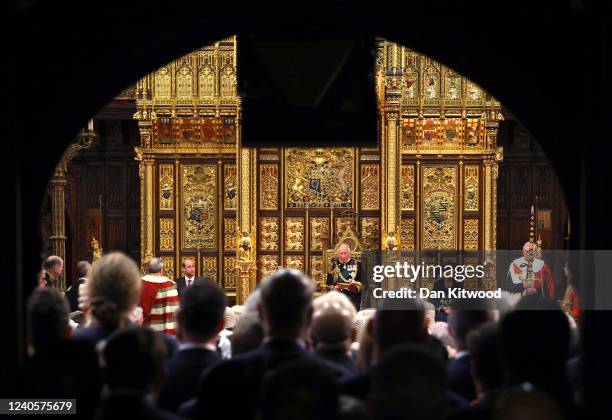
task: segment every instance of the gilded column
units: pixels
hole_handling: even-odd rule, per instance
[[[53,254],[59,256],[64,262],[66,258],[65,245],[66,241],[65,230],[65,187],[67,183],[64,173],[58,173],[63,171],[56,169],[55,175],[50,182],[51,192],[52,216],[52,236],[50,237],[52,244]],[[57,280],[57,287],[62,291],[66,289],[65,284],[65,277],[63,272]],[[63,162],[59,166],[62,166]]]
[[[495,204],[493,201],[493,195],[492,186],[493,182],[492,169],[493,163],[491,159],[484,158],[484,180],[483,184],[485,200],[484,201],[484,249],[487,251],[495,249],[494,245],[492,242],[492,231],[494,222],[492,218],[493,214],[493,207]]]
[[[399,196],[399,171],[401,167],[400,163],[400,148],[398,143],[399,113],[397,110],[387,110],[386,114],[387,124],[387,133],[385,157],[383,168],[385,168],[386,188],[386,218],[385,222],[386,234],[398,232],[399,224],[399,205],[400,201]]]
[[[154,241],[153,226],[154,220],[153,179],[154,159],[143,159],[140,164],[141,188],[141,262],[143,263],[150,258],[154,256]]]

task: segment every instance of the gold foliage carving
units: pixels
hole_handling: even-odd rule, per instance
[[[191,104],[193,99],[193,74],[189,66],[185,63],[177,70],[176,83],[177,83],[176,88],[177,104]]]
[[[301,217],[285,217],[285,249],[289,251],[302,251],[304,248],[304,219]]]
[[[285,267],[297,269],[297,270],[302,271],[304,270],[304,257],[300,255],[301,256],[290,255],[286,255],[285,258]]]
[[[273,273],[278,269],[279,263],[279,257],[276,255],[265,255],[260,258],[261,266],[260,270],[262,279],[265,278]]]
[[[224,167],[224,210],[236,210],[237,204],[237,172],[235,164],[225,164]]]
[[[174,210],[174,165],[170,164],[159,164],[159,210]]]
[[[478,211],[479,207],[479,166],[465,165],[465,180],[464,203],[464,209],[467,211]]]
[[[268,250],[275,251],[279,249],[279,221],[278,217],[261,217],[260,220],[260,249],[268,251]]]
[[[236,250],[236,239],[238,234],[237,231],[237,220],[233,217],[227,218],[227,217],[223,219],[224,229],[224,250]]]
[[[163,260],[164,266],[164,276],[169,277],[167,278],[173,279],[175,275],[174,264],[175,260],[174,257],[166,256],[163,256],[159,257]]]
[[[415,219],[402,219],[400,226],[400,246],[401,250],[415,250]]]
[[[260,164],[260,208],[263,210],[278,210],[278,188],[279,178],[278,173],[279,171],[278,164]]]
[[[155,72],[155,76],[154,93],[155,101],[160,104],[170,104],[171,90],[171,76],[168,67],[163,67]]]
[[[414,165],[402,165],[401,170],[401,210],[413,211],[415,207],[414,187],[415,183],[415,169]]]
[[[174,238],[175,240],[174,231],[174,218],[160,218],[159,223],[159,243],[160,251],[174,251]]]
[[[479,223],[477,219],[464,219],[464,250],[478,250]]]
[[[314,217],[310,219],[310,250],[322,250],[326,247],[329,242],[329,218],[325,217]]]
[[[379,219],[376,217],[361,217],[361,242],[364,249],[374,250],[379,249],[379,242],[380,238],[379,229]]]
[[[361,168],[361,210],[379,210],[379,194],[380,176],[379,165],[362,165]]]
[[[187,165],[182,167],[183,171],[182,183],[183,191],[183,248],[193,248],[216,249],[216,237],[215,233],[216,219],[216,165]]]
[[[302,149],[289,148],[285,150],[286,170],[285,182],[287,191],[287,207],[298,208],[351,208],[353,201],[353,168],[354,152],[351,148]]]
[[[423,182],[423,209],[422,213],[423,217],[422,224],[423,237],[422,244],[422,249],[455,249],[456,235],[456,196],[456,182],[457,172],[456,167],[438,167],[424,167]]]
[[[326,281],[326,271],[324,268],[323,256],[310,256],[310,275],[315,285],[318,287],[324,286]]]
[[[223,284],[225,288],[236,288],[236,256],[224,256],[223,259]]]
[[[209,256],[202,256],[202,266],[201,270],[202,276],[207,277],[218,283],[219,283],[217,268],[217,257]]]
[[[335,233],[335,237],[334,241],[337,241],[350,226],[351,230],[355,231],[354,222],[353,218],[348,218],[340,217],[335,219],[336,228]]]

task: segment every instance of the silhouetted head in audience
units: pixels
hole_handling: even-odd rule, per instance
[[[241,314],[238,318],[234,327],[232,336],[230,338],[232,345],[232,355],[244,353],[254,350],[260,345],[264,337],[263,329],[258,311],[261,295],[261,288],[257,287],[248,297]]]
[[[184,291],[179,308],[175,311],[176,321],[176,334],[178,339],[182,342],[188,342],[205,343],[215,339],[224,326],[224,314],[227,303],[227,299],[224,293],[215,282],[209,281],[204,281],[195,284]]]
[[[287,419],[298,420],[331,420],[337,418],[339,393],[335,379],[323,365],[307,359],[302,359],[284,364],[278,368],[269,372],[264,378],[261,394],[261,406],[260,418],[264,420],[283,420]]]
[[[448,408],[445,393],[447,377],[444,363],[424,345],[415,343],[411,343],[397,346],[384,353],[372,370],[372,390],[367,402],[369,416],[376,419],[402,419],[419,420],[443,418]]]
[[[564,420],[568,418],[564,415],[560,406],[555,400],[545,393],[535,389],[528,382],[519,387],[507,390],[497,400],[491,419],[496,420]]]
[[[476,302],[469,303],[464,300],[458,300],[451,302],[451,309],[448,315],[447,321],[448,325],[449,333],[453,339],[456,351],[462,351],[467,350],[467,337],[470,332],[488,321],[492,320],[492,313],[485,309],[476,309],[473,305],[478,303]]]
[[[69,306],[67,301],[57,289],[51,288],[39,288],[34,290],[27,303],[28,340],[29,350],[31,354],[40,352],[53,347],[69,337],[72,331],[69,325]]]
[[[115,252],[104,255],[92,265],[91,276],[87,283],[88,305],[93,320],[106,329],[113,330],[128,323],[128,314],[137,306],[140,296],[141,280],[138,268],[132,259],[119,252]]]
[[[501,366],[501,354],[500,332],[498,324],[490,320],[468,334],[467,343],[467,347],[471,354],[471,373],[477,392],[477,393],[484,392],[501,388],[503,381],[503,372]]]
[[[312,301],[314,289],[311,280],[299,271],[291,269],[280,269],[265,280],[261,285],[261,295],[259,307],[259,312],[265,336],[277,338],[308,338],[308,329],[312,313]]]
[[[71,284],[72,288],[76,289],[79,287],[79,283],[80,279],[87,278],[91,269],[91,264],[87,261],[79,261],[76,266],[76,277],[74,277]]]
[[[374,338],[374,358],[378,359],[388,350],[394,346],[406,343],[424,343],[428,338],[424,307],[420,300],[411,299],[402,302],[401,306],[393,302],[383,302],[386,304],[377,311],[374,317],[373,332]]]
[[[106,382],[110,390],[127,389],[145,394],[155,395],[164,381],[164,361],[166,357],[167,348],[160,335],[149,328],[143,327],[129,327],[113,333],[102,350],[102,364],[106,372]]]
[[[506,314],[501,320],[501,331],[502,361],[505,369],[506,381],[510,386],[524,382],[531,382],[538,388],[551,393],[560,401],[564,400],[569,389],[565,376],[565,363],[568,357],[570,333],[567,317],[560,309],[556,302],[547,300],[536,294],[524,296],[517,304],[515,310]]]
[[[338,292],[332,291],[317,298],[313,303],[314,310],[311,329],[311,336],[315,345],[319,349],[336,349],[348,351],[355,335],[353,325],[355,314],[354,306],[346,296]]]

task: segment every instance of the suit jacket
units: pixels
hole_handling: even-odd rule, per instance
[[[143,395],[137,391],[131,392],[125,390],[120,393],[116,394],[111,393],[111,395],[105,399],[102,405],[102,412],[100,417],[105,420],[115,420],[120,418],[133,419],[168,420],[180,419],[180,417],[157,407]]]
[[[450,359],[447,366],[448,372],[449,388],[469,401],[475,400],[476,395],[475,389],[470,372],[470,365],[471,357],[469,354],[465,354],[460,357]]]
[[[180,350],[175,356],[166,362],[166,367],[168,372],[168,376],[159,396],[158,401],[158,406],[172,412],[176,412],[180,404],[190,399],[195,397],[197,385],[202,372],[220,362],[221,358],[217,353],[207,349],[199,348],[191,348]]]
[[[316,351],[312,354],[318,359],[338,365],[349,375],[355,374],[357,372],[357,368],[355,360],[348,355],[345,351],[339,350],[325,349],[321,349]]]
[[[232,407],[232,414],[233,418],[248,419],[254,418],[257,411],[260,390],[265,374],[285,363],[302,358],[317,360],[294,340],[271,339],[264,342],[260,347],[253,351],[241,354],[232,359],[223,362],[204,372],[200,381],[197,394],[197,402],[194,408],[193,418],[227,418],[228,407]],[[321,362],[338,377],[342,376],[343,372],[331,364]],[[236,394],[241,396],[240,404],[236,404]]]
[[[175,281],[178,293],[180,299],[182,295],[182,293],[186,286],[186,280],[184,275],[175,279]],[[212,280],[205,277],[199,277],[195,276],[192,285],[202,281],[208,280],[212,281]]]

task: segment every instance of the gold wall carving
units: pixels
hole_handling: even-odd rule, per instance
[[[279,217],[260,217],[260,250],[265,251],[275,251],[279,249]]]
[[[380,223],[378,217],[361,217],[361,242],[364,249],[373,250],[379,249],[380,236],[379,227]]]
[[[400,227],[400,250],[415,250],[415,219],[402,219]]]
[[[325,250],[329,241],[329,232],[330,234],[329,225],[329,218],[325,217],[314,217],[310,219],[310,250]]]
[[[293,268],[302,271],[304,270],[304,257],[300,255],[299,256],[293,255],[286,255],[285,258],[285,264],[284,266],[288,268]]]
[[[317,287],[325,286],[326,281],[326,277],[327,271],[324,267],[323,256],[310,256],[310,276]]]
[[[457,167],[423,166],[423,181],[422,230],[423,234],[422,243],[422,249],[456,249],[456,201]]]
[[[336,224],[334,243],[340,238],[341,238],[343,234],[347,229],[349,227],[354,231],[355,231],[355,227],[353,225],[353,219],[340,217],[335,219],[335,226]]]
[[[260,271],[261,275],[261,279],[265,278],[277,270],[279,265],[279,257],[276,255],[265,255],[261,257],[261,266]]]
[[[277,210],[279,203],[278,193],[279,177],[279,171],[278,164],[260,164],[260,176],[259,180],[260,190],[260,209],[265,210]]]
[[[300,217],[285,217],[285,250],[290,251],[303,251],[304,247],[304,218]]]
[[[321,149],[287,148],[285,152],[285,171],[286,205],[290,208],[351,208],[353,204],[353,173],[354,151],[350,148],[331,148]]]
[[[183,209],[183,248],[191,248],[216,249],[216,234],[215,230],[216,224],[216,165],[211,165],[182,165]]]
[[[408,211],[414,211],[415,207],[414,187],[415,183],[415,170],[414,165],[402,165],[401,170],[401,209]]]
[[[236,288],[236,256],[223,256],[223,286],[226,288]]]
[[[174,168],[172,164],[159,164],[159,210],[174,210]]]
[[[236,243],[238,235],[237,228],[236,230],[237,224],[235,217],[227,217],[223,219],[224,241],[224,250],[231,251],[236,249]]]
[[[224,210],[236,210],[237,206],[237,170],[235,164],[224,164]]]
[[[159,223],[159,247],[160,251],[174,251],[174,218],[160,218]]]
[[[464,250],[478,250],[478,236],[479,226],[478,219],[464,219]]]
[[[464,211],[478,211],[479,207],[479,166],[465,165],[465,181],[464,204]]]
[[[361,210],[379,210],[379,196],[380,176],[379,165],[367,164],[369,165],[362,165],[360,170],[361,188]]]
[[[175,260],[174,257],[164,256],[159,257],[163,260],[164,266],[164,276],[174,280],[175,276],[174,264]]]
[[[202,259],[202,266],[201,271],[202,275],[209,278],[218,283],[220,283],[218,278],[217,265],[217,257],[203,256]]]

